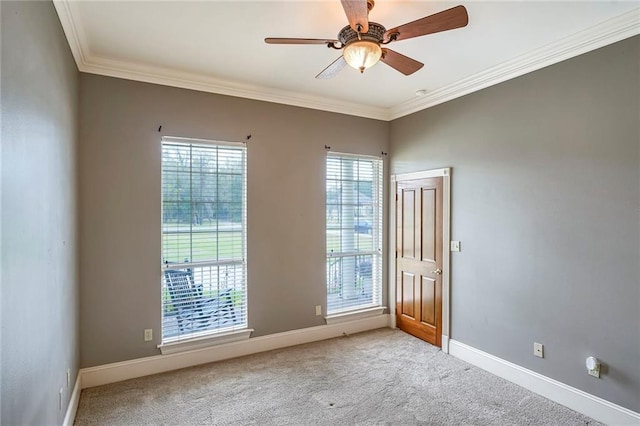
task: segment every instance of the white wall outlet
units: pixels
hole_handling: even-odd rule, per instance
[[[153,330],[151,329],[145,329],[144,332],[144,341],[151,341],[153,338]]]
[[[535,342],[534,343],[534,355],[537,357],[544,358],[543,345],[543,344]]]
[[[316,317],[317,316],[321,316],[322,314],[322,309],[321,305],[317,305],[315,308]]]
[[[71,373],[69,368],[67,371],[66,377],[67,383],[67,388],[69,388],[71,383],[71,377],[70,375]]]
[[[600,376],[600,362],[594,357],[588,357],[586,360],[586,365],[588,372],[589,375],[599,378]]]
[[[451,241],[450,244],[450,251],[453,252],[459,252],[461,251],[460,246],[460,241]]]

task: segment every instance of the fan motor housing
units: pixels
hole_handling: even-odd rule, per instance
[[[377,43],[382,42],[386,29],[383,25],[373,22],[369,22],[369,29],[367,33],[361,33],[359,34],[355,31],[349,26],[345,26],[338,34],[338,39],[343,46],[347,45],[354,41],[360,40],[364,40],[371,41]]]

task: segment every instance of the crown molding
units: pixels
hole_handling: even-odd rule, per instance
[[[553,43],[547,45],[456,82],[433,91],[422,97],[410,99],[389,109],[390,121],[413,113],[460,97],[557,63],[636,35],[640,34],[640,7],[626,13]]]
[[[89,73],[168,86],[257,100],[338,113],[380,120],[389,121],[389,109],[376,107],[294,92],[262,87],[202,76],[194,73],[178,72],[168,69],[137,64],[92,56],[85,63],[77,65],[81,72]]]
[[[89,51],[84,32],[81,30],[81,26],[77,25],[73,17],[74,13],[71,9],[75,7],[73,2],[66,0],[53,0],[54,9],[55,8],[75,61],[79,69],[86,61],[86,56]]]
[[[131,62],[102,58],[91,53],[82,27],[74,17],[80,16],[74,1],[64,0],[54,0],[54,6],[57,12],[72,53],[79,71],[94,74],[168,86],[276,103],[350,115],[386,121],[390,119],[388,109],[295,92],[257,86],[204,76],[200,74],[176,71],[167,68],[144,65]]]
[[[410,99],[389,108],[371,106],[290,91],[268,88],[208,77],[200,74],[183,72],[157,67],[99,57],[91,54],[82,26],[73,18],[78,16],[77,6],[71,0],[52,0],[78,68],[82,72],[156,84],[282,104],[387,121],[393,120],[454,99],[599,48],[636,35],[640,34],[640,7],[590,28],[448,85],[432,91],[422,97]]]

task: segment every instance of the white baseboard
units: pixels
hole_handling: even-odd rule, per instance
[[[444,353],[449,354],[449,341],[450,341],[448,336],[443,334],[441,338],[441,349]]]
[[[397,321],[395,313],[391,314],[389,314],[389,325],[388,323],[389,328],[397,328],[397,325],[396,321]]]
[[[389,314],[378,316],[330,325],[325,325],[301,329],[252,338],[241,341],[177,353],[153,356],[94,367],[80,369],[81,385],[82,389],[92,387],[193,366],[257,353],[341,336],[375,329],[389,327]]]
[[[79,403],[81,391],[81,372],[79,371],[77,376],[71,396],[65,415],[62,426],[73,426],[77,410]]]
[[[454,340],[449,340],[449,348],[450,354],[456,357],[525,388],[558,403],[608,425],[640,425],[640,414],[555,380],[462,343]]]

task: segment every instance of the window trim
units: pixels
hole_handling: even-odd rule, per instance
[[[357,320],[383,315],[387,307],[382,305],[381,306],[377,306],[363,306],[356,309],[350,311],[346,311],[330,315],[324,317],[326,321],[327,325],[337,324],[340,323]]]
[[[384,205],[385,195],[385,166],[384,157],[378,155],[358,154],[331,151],[327,151],[325,157],[325,173],[324,180],[326,189],[327,177],[327,171],[326,166],[328,157],[361,159],[364,160],[375,160],[379,161],[379,173],[377,185],[379,186],[379,198],[378,203],[379,207],[378,218],[374,217],[374,223],[379,220],[379,248],[368,251],[360,251],[332,253],[326,253],[327,242],[326,239],[327,221],[326,216],[325,217],[325,263],[327,259],[360,255],[367,255],[378,256],[380,260],[379,293],[379,304],[373,303],[339,309],[329,313],[328,300],[328,279],[325,266],[325,279],[324,283],[326,294],[325,301],[327,314],[324,318],[327,324],[334,324],[376,316],[382,315],[387,308],[383,303],[385,287],[385,260],[384,253],[387,242],[385,238],[385,218],[386,210]],[[325,216],[326,211],[327,202],[325,189]]]
[[[163,355],[193,350],[229,343],[250,339],[249,338],[254,329],[244,328],[245,329],[227,330],[222,329],[221,331],[213,333],[210,330],[201,336],[196,336],[191,338],[174,341],[169,340],[156,346]]]
[[[208,145],[213,147],[216,146],[224,146],[247,147],[246,142],[228,141],[223,141],[203,139],[182,137],[168,136],[162,136],[161,140],[161,144],[168,143],[182,144],[189,145]]]
[[[244,265],[245,287],[244,326],[234,326],[181,335],[172,336],[165,339],[164,334],[164,305],[161,301],[161,323],[160,327],[161,343],[156,347],[164,354],[169,354],[248,339],[254,330],[248,328],[248,302],[247,257],[247,231],[248,225],[247,221],[248,163],[248,146],[246,142],[223,141],[171,136],[162,136],[160,142],[161,152],[164,144],[173,144],[189,146],[199,146],[213,149],[217,147],[232,147],[244,149],[242,164],[243,162],[242,197],[242,242],[242,258],[215,260],[207,260],[195,262],[185,262],[161,263],[161,273],[168,269],[179,269],[228,265]],[[163,254],[164,224],[161,218],[161,258]],[[161,217],[164,210],[162,199],[162,187],[161,190]],[[162,167],[163,162],[161,153],[161,183],[163,174]],[[161,293],[164,283],[161,287]]]

